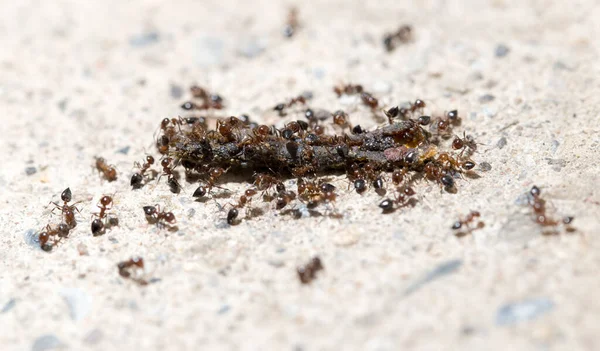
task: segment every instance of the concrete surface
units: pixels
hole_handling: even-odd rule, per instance
[[[600,342],[600,304],[594,294],[600,289],[599,190],[599,66],[600,8],[595,1],[372,1],[305,1],[298,4],[302,27],[291,41],[281,36],[289,2],[185,1],[71,1],[2,1],[0,8],[0,200],[0,345],[2,350],[99,349],[199,350],[204,349],[287,350],[512,349],[595,350]],[[201,84],[225,96],[228,114],[249,113],[256,121],[283,124],[271,109],[278,102],[307,90],[314,92],[313,107],[349,110],[353,122],[373,129],[378,124],[356,100],[335,98],[331,86],[343,82],[361,83],[389,106],[422,97],[431,113],[457,108],[463,117],[463,128],[482,144],[473,160],[492,165],[479,179],[460,180],[458,194],[441,193],[435,184],[419,183],[417,207],[381,216],[375,192],[360,196],[347,190],[343,177],[334,182],[341,190],[336,206],[344,219],[308,218],[294,221],[264,207],[266,215],[230,228],[214,202],[199,203],[192,200],[193,184],[186,184],[182,195],[172,195],[163,181],[133,192],[128,185],[134,161],[141,161],[146,151],[155,153],[152,139],[161,118],[176,116],[191,84]],[[68,185],[82,206],[79,223],[70,238],[49,255],[30,244],[29,237],[56,218],[48,207]],[[534,184],[540,186],[554,214],[575,216],[576,234],[543,237],[519,199]],[[90,236],[89,217],[101,195],[114,193],[121,226],[100,237]],[[119,277],[115,264],[136,254],[145,257],[148,276],[160,280],[143,288]],[[156,202],[172,210],[179,220],[178,232],[159,231],[145,222],[141,207]],[[406,22],[414,25],[415,41],[387,55],[381,46],[381,36]],[[452,235],[450,224],[470,210],[479,210],[486,227],[460,239]],[[326,269],[308,287],[300,284],[293,269],[318,253]],[[103,156],[119,168],[119,179],[112,183],[102,181],[92,166],[94,156]],[[235,192],[246,186],[234,183],[225,185]]]

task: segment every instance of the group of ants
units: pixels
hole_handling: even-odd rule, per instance
[[[413,126],[403,140],[423,142],[424,127],[429,126],[439,139],[452,139],[451,146],[455,153],[431,151],[434,161],[425,163],[421,169],[421,175],[447,189],[454,187],[454,178],[472,171],[476,164],[470,158],[477,150],[477,144],[473,137],[465,133],[460,137],[452,133],[452,127],[461,124],[457,109],[445,112],[443,116],[433,117],[421,114],[426,106],[424,100],[418,99],[411,103],[382,110],[390,125],[398,118]],[[264,201],[273,201],[275,209],[299,219],[303,214],[297,208],[289,209],[290,202],[298,200],[311,210],[323,203],[333,205],[336,199],[335,186],[325,180],[298,176],[296,182],[297,192],[287,189],[279,174],[255,173],[251,187],[246,189],[235,204],[229,204],[226,220],[229,225],[239,224],[239,211],[246,207],[246,218],[252,216],[248,207],[254,197],[261,191]],[[207,122],[205,117],[190,116],[162,120],[160,127],[161,134],[156,139],[156,147],[161,155],[160,166],[171,191],[177,194],[181,189],[175,169],[178,165],[175,139],[184,133],[183,128],[188,127],[187,135],[200,131],[206,136]],[[249,128],[257,138],[274,133],[288,139],[293,135],[303,135],[306,140],[312,135],[324,135],[326,130],[309,107],[302,110],[308,121],[297,120],[288,123],[281,129],[251,122],[247,115],[218,119],[215,130],[209,132],[226,139],[238,128]],[[40,247],[45,251],[51,251],[56,245],[69,236],[69,232],[76,226],[75,212],[79,212],[77,203],[69,204],[72,200],[72,191],[68,188],[61,193],[62,203],[50,202],[54,207],[52,211],[59,210],[62,218],[61,223],[55,226],[49,225],[38,235]],[[355,191],[360,194],[364,193],[369,185],[381,196],[385,195],[384,179],[379,168],[369,162],[362,163],[354,162],[347,166],[346,175]],[[401,207],[414,206],[414,191],[410,184],[414,178],[409,173],[410,167],[402,167],[391,172],[391,181],[396,187],[395,196],[381,201],[379,205],[383,213],[390,213]],[[546,212],[545,200],[540,197],[541,191],[534,185],[528,194],[528,201],[535,222],[543,227],[556,227],[562,224],[570,231],[573,217],[566,217],[561,220],[552,219]],[[118,218],[110,212],[114,197],[104,194],[97,205],[100,211],[92,214],[91,233],[95,236],[104,234],[106,230],[119,225]],[[223,99],[217,94],[210,93],[204,88],[195,86],[190,89],[192,96],[200,102],[185,102],[181,107],[186,111],[218,109],[223,109]],[[192,195],[197,199],[213,194],[214,188],[223,189],[217,182],[229,169],[213,165],[205,169],[200,185]],[[156,163],[154,156],[147,155],[144,162],[134,164],[138,169],[131,177],[130,185],[135,189],[139,189],[160,174],[151,167]],[[142,285],[149,284],[143,274],[144,262],[142,257],[134,257],[117,264],[121,277],[131,279]],[[154,205],[142,207],[148,223],[155,224],[160,228],[168,227],[173,228],[177,220],[173,213]],[[379,106],[379,101],[359,85],[348,84],[334,87],[334,92],[339,97],[343,95],[358,95],[363,104],[375,112]],[[464,236],[484,226],[478,211],[472,211],[451,225],[457,236]],[[306,265],[296,268],[301,283],[309,283],[323,267],[319,257],[314,257]],[[347,129],[356,136],[366,132],[358,125],[352,126],[346,113],[342,111],[332,113],[332,125],[343,130]],[[276,105],[273,109],[283,118],[294,105],[306,105],[311,96],[302,95]],[[117,179],[116,167],[108,164],[104,158],[97,157],[95,167],[106,180],[113,181]],[[402,156],[406,165],[414,164],[419,158],[418,153],[409,151],[417,146],[413,143]],[[331,217],[341,217],[334,213]]]

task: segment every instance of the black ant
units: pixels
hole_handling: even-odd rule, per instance
[[[471,233],[473,230],[483,228],[485,223],[481,221],[477,222],[475,229],[470,226],[475,220],[475,218],[480,218],[480,213],[477,211],[472,211],[462,219],[460,219],[453,224],[452,227],[453,230],[458,230],[466,226],[466,231],[461,231],[456,233],[456,236],[464,236]]]
[[[74,228],[77,224],[74,211],[81,212],[76,206],[79,202],[77,202],[72,205],[67,205],[72,199],[72,193],[69,187],[61,193],[61,200],[63,201],[63,205],[61,205],[56,202],[50,202],[56,206],[53,210],[60,209],[62,213],[64,221],[70,229]]]
[[[314,256],[306,265],[297,267],[297,273],[300,280],[302,284],[307,284],[312,282],[316,277],[316,273],[324,268],[320,259],[318,256]]]
[[[403,25],[395,32],[390,34],[386,34],[383,41],[386,51],[390,52],[394,50],[398,43],[404,44],[410,42],[412,39],[412,27],[409,25]]]
[[[137,162],[136,161],[134,165],[139,168],[140,168],[140,170],[132,175],[130,185],[135,189],[137,189],[141,187],[143,182],[146,171],[153,165],[155,161],[153,156],[148,155],[147,157],[146,155],[146,162],[141,165]],[[152,170],[153,174],[157,171]]]
[[[144,206],[143,208],[147,221],[151,224],[156,224],[160,229],[168,225],[172,225],[176,223],[176,219],[174,213],[170,212],[161,211],[159,204],[154,206]]]
[[[143,273],[142,274],[136,273],[144,270],[144,262],[143,258],[139,257],[134,257],[128,260],[120,262],[117,264],[119,275],[124,278],[129,279],[141,285],[147,285],[148,281],[142,277]]]
[[[106,211],[111,209],[113,207],[107,207],[112,205],[113,201],[112,196],[104,195],[100,200],[99,204],[96,206],[101,209],[99,213],[94,213],[91,215],[98,217],[92,221],[91,226],[91,231],[94,236],[97,236],[103,234],[106,228],[118,225],[118,218],[115,216],[106,213]]]
[[[68,237],[70,229],[66,223],[62,223],[55,227],[52,227],[48,224],[43,232],[38,235],[38,239],[40,244],[41,249],[47,252],[51,251],[54,246],[62,239]],[[48,243],[52,237],[53,241],[52,243]]]
[[[95,165],[97,170],[110,182],[115,181],[117,178],[117,172],[114,166],[112,165],[108,165],[105,159],[101,157],[96,157],[95,160],[96,161]]]

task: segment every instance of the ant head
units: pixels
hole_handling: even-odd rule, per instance
[[[103,206],[108,206],[112,201],[112,197],[106,195],[102,197],[100,201]]]

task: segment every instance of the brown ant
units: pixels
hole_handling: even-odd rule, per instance
[[[291,99],[286,103],[280,103],[276,105],[273,109],[273,110],[278,111],[279,116],[283,116],[282,117],[286,115],[285,109],[297,104],[306,104],[307,99],[304,95],[300,95]]]
[[[475,220],[475,218],[480,218],[480,213],[477,211],[472,211],[462,219],[460,219],[453,224],[452,227],[453,230],[458,230],[466,226],[466,230],[457,232],[455,235],[459,237],[464,236],[471,233],[473,230],[483,228],[485,223],[481,221],[477,222],[475,229],[470,226]]]
[[[236,205],[233,205],[233,208],[228,211],[227,218],[227,222],[229,225],[233,225],[237,218],[239,213],[239,209],[245,207],[251,201],[253,196],[257,194],[257,190],[253,188],[250,188],[245,191],[244,195],[241,195]]]
[[[195,197],[203,197],[214,187],[220,188],[216,184],[217,180],[227,171],[220,167],[213,167],[208,170],[209,177],[205,185],[200,185],[195,191],[192,196]]]
[[[91,226],[91,231],[94,236],[97,236],[103,234],[106,228],[109,228],[113,226],[118,225],[118,218],[113,215],[107,214],[106,211],[112,209],[113,200],[111,196],[105,195],[100,199],[100,201],[96,206],[101,209],[99,213],[93,213],[92,216],[99,217],[92,221]]]
[[[197,86],[192,86],[190,89],[191,93],[194,98],[200,99],[201,104],[197,104],[193,102],[189,101],[180,106],[185,110],[201,110],[216,109],[220,110],[224,107],[221,95],[208,93],[207,89]]]
[[[291,38],[295,33],[297,29],[299,26],[298,16],[298,12],[297,8],[293,7],[289,10],[287,18],[286,25],[283,32],[285,37]]]
[[[387,198],[380,202],[379,207],[382,209],[383,213],[389,213],[393,212],[397,208],[406,207],[412,205],[414,202],[413,195],[415,195],[415,191],[411,187],[405,186],[397,189],[396,194],[394,199]]]
[[[395,106],[387,110],[383,111],[388,119],[389,124],[393,124],[392,119],[399,116],[404,119],[407,119],[411,116],[418,110],[422,112],[426,105],[424,101],[420,99],[416,99],[414,103],[409,103],[408,107],[401,107]],[[417,122],[421,125],[426,125],[430,123],[430,116],[420,116]]]
[[[444,116],[435,118],[435,123],[432,124],[431,128],[436,131],[438,135],[447,135],[451,132],[452,126],[457,126],[460,122],[460,118],[457,110],[453,110],[446,112]]]
[[[173,170],[174,170],[175,166],[171,157],[161,159],[161,165],[163,169],[163,172],[161,176],[167,176],[167,183],[172,193],[179,193],[181,189],[180,185],[176,178],[176,175]]]
[[[64,221],[70,229],[74,228],[77,224],[75,217],[75,210],[80,213],[80,210],[76,206],[79,202],[69,205],[68,204],[72,199],[72,193],[70,188],[66,188],[61,194],[61,200],[63,201],[63,205],[61,205],[56,202],[50,202],[56,207],[52,211],[57,210],[55,209],[60,209],[62,213]]]
[[[567,226],[566,231],[574,231],[574,229],[569,226],[573,221],[575,217],[569,216],[565,217],[560,221],[551,218],[547,215],[546,210],[546,201],[541,198],[541,191],[538,187],[534,185],[531,189],[528,195],[529,197],[528,201],[530,206],[532,207],[534,217],[536,223],[543,227],[555,227],[562,223],[563,225]],[[544,234],[553,234],[556,232],[544,232]]]
[[[176,219],[173,213],[169,212],[161,211],[159,204],[154,206],[144,206],[143,208],[147,221],[151,224],[156,224],[160,229],[168,225],[172,226],[172,225],[176,223]]]
[[[307,284],[312,282],[316,277],[316,273],[324,268],[319,257],[315,255],[306,265],[297,267],[297,273],[300,280],[302,284]]]
[[[383,41],[386,51],[390,52],[394,50],[399,43],[403,44],[407,43],[411,41],[413,36],[412,33],[412,27],[409,25],[403,25],[395,32],[390,34],[386,34]]]
[[[139,168],[140,168],[140,170],[132,175],[130,185],[135,189],[137,189],[141,187],[145,176],[146,176],[146,171],[153,165],[155,161],[153,156],[148,155],[147,157],[146,155],[146,162],[141,165],[137,162],[136,161],[134,165]],[[157,171],[152,170],[153,174]]]
[[[463,131],[463,138],[456,136],[455,137],[452,143],[452,148],[455,150],[461,150],[460,155],[461,157],[466,151],[467,156],[471,155],[477,151],[477,144],[474,139],[471,135],[467,135]]]
[[[278,193],[275,204],[275,209],[280,210],[284,208],[292,201],[296,199],[296,193],[293,191],[285,191],[285,190]]]
[[[349,118],[347,113],[341,110],[338,110],[333,113],[333,123],[343,129],[346,128],[352,129],[352,127],[349,122]]]
[[[38,235],[38,239],[40,244],[41,249],[47,252],[51,251],[54,246],[62,239],[68,237],[70,229],[66,223],[62,223],[55,227],[52,227],[48,224],[43,232]],[[52,237],[53,241],[52,243],[48,243]]]
[[[425,164],[424,171],[426,178],[433,181],[437,181],[441,185],[448,190],[454,188],[454,183],[453,172],[447,169],[444,169],[441,165],[436,162],[430,162]]]
[[[117,172],[114,166],[115,165],[108,165],[105,159],[101,157],[96,157],[95,160],[96,161],[95,165],[97,170],[110,182],[115,181],[117,178]]]
[[[147,285],[148,281],[142,277],[143,273],[139,274],[138,272],[144,270],[144,262],[143,258],[139,257],[134,257],[128,260],[120,262],[117,264],[119,275],[124,278],[129,279],[141,285]]]
[[[316,208],[321,202],[333,203],[336,199],[335,188],[332,184],[319,180],[319,182],[307,181],[300,177],[297,182],[298,198],[303,202],[305,202],[308,208]]]
[[[373,109],[377,108],[378,104],[378,100],[369,93],[367,92],[362,92],[360,96],[363,103]]]
[[[339,98],[342,94],[349,95],[359,94],[363,92],[363,88],[362,85],[357,85],[347,84],[345,85],[335,86],[333,90]]]

